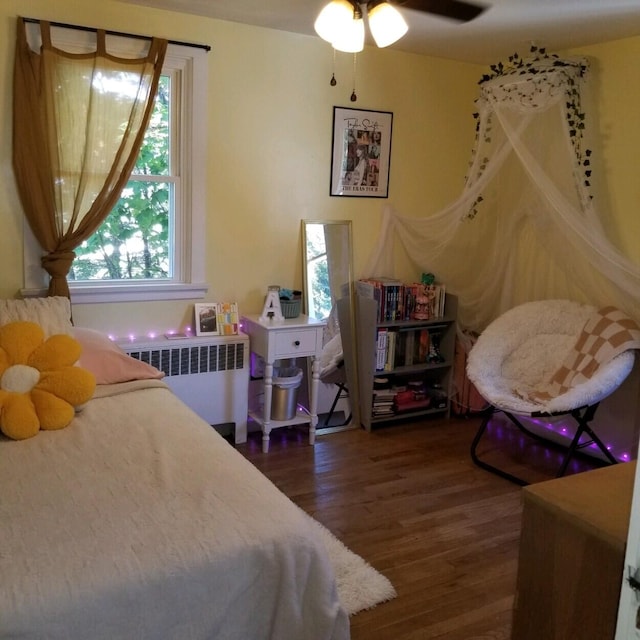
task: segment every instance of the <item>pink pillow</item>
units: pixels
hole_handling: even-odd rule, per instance
[[[164,377],[164,373],[151,365],[138,360],[128,355],[106,335],[99,331],[87,328],[73,327],[73,335],[83,348],[78,364],[95,375],[97,384],[111,384],[143,379],[160,379]]]

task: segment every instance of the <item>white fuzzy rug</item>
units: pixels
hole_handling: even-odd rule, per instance
[[[395,589],[389,580],[375,569],[361,557],[351,551],[324,526],[312,518],[313,521],[318,528],[329,554],[335,573],[339,598],[344,608],[350,616],[362,610],[370,609],[383,602],[393,599],[397,595]]]

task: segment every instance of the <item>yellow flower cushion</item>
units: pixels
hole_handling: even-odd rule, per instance
[[[40,429],[50,430],[65,428],[74,417],[76,407],[88,401],[93,395],[96,383],[93,374],[73,364],[80,358],[81,346],[72,336],[63,334],[52,335],[47,340],[41,326],[33,322],[19,321],[6,324],[0,328],[0,431],[9,438],[17,440],[34,437]]]

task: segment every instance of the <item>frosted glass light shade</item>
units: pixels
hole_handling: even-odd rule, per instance
[[[323,39],[331,43],[337,38],[342,31],[349,29],[350,24],[354,19],[354,6],[347,0],[331,0],[321,11],[314,24],[314,28],[317,34]]]
[[[364,21],[361,17],[356,19],[352,17],[351,22],[338,32],[332,43],[334,49],[344,52],[355,53],[362,51],[364,48],[365,32]]]
[[[387,2],[382,2],[368,9],[368,18],[370,31],[378,47],[385,47],[390,45],[397,41],[408,31],[408,27],[403,17],[398,10],[393,7]]]

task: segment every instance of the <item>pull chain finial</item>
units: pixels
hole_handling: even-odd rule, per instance
[[[336,54],[336,50],[337,49],[333,48],[333,56],[332,71],[332,75],[330,81],[330,85],[332,86],[336,86],[337,82],[335,78],[335,70]]]
[[[357,53],[354,53],[353,64],[353,90],[350,98],[351,102],[356,102],[357,100],[356,87],[356,82],[357,60]]]

